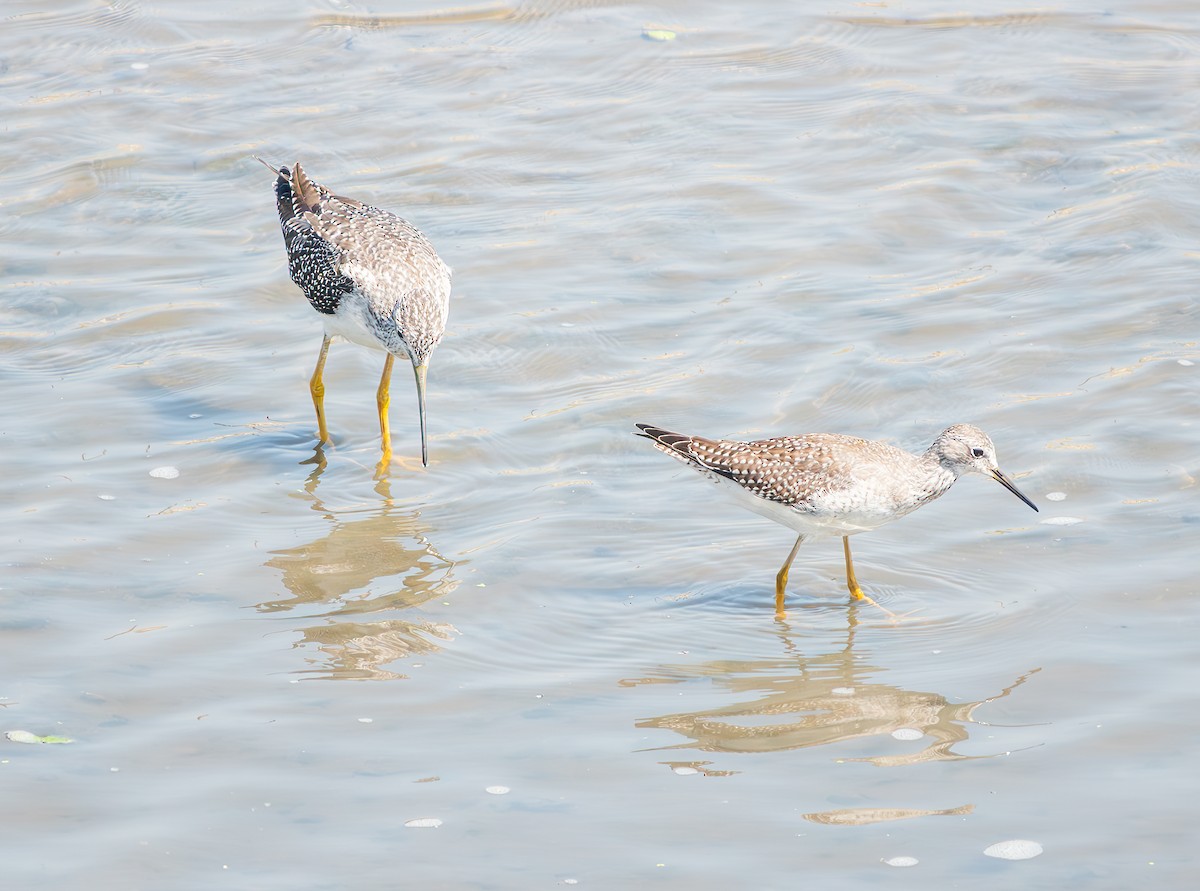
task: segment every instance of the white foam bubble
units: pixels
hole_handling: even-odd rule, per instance
[[[1023,839],[1013,839],[996,843],[984,849],[983,853],[990,857],[1009,860],[1022,860],[1034,858],[1043,853],[1042,845],[1035,841]]]
[[[418,818],[407,821],[403,824],[407,828],[437,828],[443,825],[443,821],[437,818],[429,817]]]

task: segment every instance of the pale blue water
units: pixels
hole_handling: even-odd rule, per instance
[[[1196,559],[1199,387],[1195,287],[1200,230],[1196,101],[1198,14],[1189,4],[968,7],[932,4],[479,4],[15,4],[0,29],[0,366],[6,545],[0,564],[0,728],[71,737],[72,745],[0,744],[3,885],[157,888],[621,888],[1192,888],[1196,871]],[[334,190],[398,211],[424,230],[456,273],[450,326],[429,370],[430,468],[421,471],[412,381],[396,375],[391,416],[399,467],[375,481],[377,355],[335,345],[325,377],[334,450],[317,466],[308,386],[321,325],[288,278],[268,177],[253,155],[304,165]],[[792,569],[787,619],[773,617],[772,582],[792,534],[713,498],[714,490],[631,435],[637,420],[716,437],[842,431],[921,449],[949,422],[978,423],[1040,515],[983,478],[966,478],[934,506],[854,542],[859,581],[907,623],[848,606],[837,539],[806,543]],[[1023,863],[985,858],[984,847],[1018,837],[1039,841],[1046,853]]]

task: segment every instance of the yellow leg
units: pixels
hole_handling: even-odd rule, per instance
[[[310,381],[310,391],[316,412],[319,427],[318,436],[321,443],[330,443],[323,404],[325,390],[323,382],[323,372],[331,340],[327,334],[323,341],[318,361]]]
[[[847,583],[852,598],[856,600],[863,600],[878,608],[893,618],[898,618],[896,614],[881,605],[865,594],[858,583],[854,572],[848,536],[843,536],[844,551],[846,563]]]
[[[776,612],[778,616],[784,614],[784,598],[790,567],[800,546],[804,540],[804,535],[799,535],[783,565],[776,576]]]
[[[395,357],[389,353],[387,357],[377,392],[377,404],[381,434],[381,440],[382,456],[380,466],[385,467],[390,461],[392,451],[388,415],[390,396],[389,391],[391,374]]]
[[[847,582],[850,594],[856,600],[867,599],[864,593],[858,583],[854,572],[848,536],[843,536],[844,551],[846,564]]]

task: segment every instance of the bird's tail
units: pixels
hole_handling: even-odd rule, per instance
[[[637,423],[636,426],[641,432],[635,435],[650,439],[658,450],[689,463],[695,460],[692,448],[693,444],[693,438],[689,436],[670,431],[647,424]]]
[[[276,175],[275,191],[279,216],[286,233],[289,222],[308,213],[319,215],[323,198],[322,188],[310,179],[297,161],[291,168],[284,166],[275,167],[258,156],[253,156]]]

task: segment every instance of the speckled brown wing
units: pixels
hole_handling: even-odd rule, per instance
[[[322,189],[324,199],[313,209],[303,215],[315,233],[339,252],[342,263],[396,270],[396,285],[402,289],[406,283],[416,283],[426,277],[424,267],[429,266],[429,272],[441,273],[442,264],[428,239],[417,229],[405,220],[386,210],[332,194]]]
[[[783,437],[748,442],[717,440],[679,434],[639,423],[638,428],[662,451],[702,471],[710,472],[731,480],[750,493],[767,500],[803,509],[810,506],[811,497],[848,484],[848,476],[838,460],[838,452],[841,446],[863,442],[855,438],[834,434],[817,434],[800,437]]]
[[[424,234],[404,220],[384,210],[356,203],[344,206],[328,224],[323,215],[318,230],[341,252],[339,270],[350,276],[368,299],[377,315],[393,318],[410,351],[422,361],[439,342],[447,321],[451,273]]]

